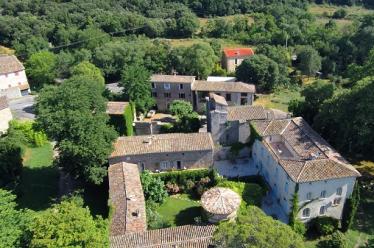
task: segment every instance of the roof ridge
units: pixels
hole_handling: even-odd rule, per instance
[[[287,129],[290,124],[292,120],[290,120],[283,130],[280,132],[280,135],[283,136],[284,131]],[[282,121],[282,120],[281,119],[281,121]]]

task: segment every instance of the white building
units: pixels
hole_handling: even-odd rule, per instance
[[[18,60],[16,56],[12,55],[11,56],[7,55],[0,55],[0,95],[8,95],[8,98],[18,97],[22,95],[26,95],[30,92],[29,87],[28,81],[26,76],[25,69],[21,62]]]
[[[356,170],[320,136],[300,117],[297,118],[280,120],[254,121],[251,123],[256,131],[262,138],[255,141],[252,151],[254,163],[259,172],[265,179],[271,189],[270,193],[274,195],[278,204],[280,205],[285,214],[289,214],[291,210],[291,200],[298,184],[299,211],[298,216],[304,223],[318,216],[328,216],[341,219],[343,207],[346,199],[351,195],[357,177],[361,174]]]
[[[9,120],[10,122],[13,118],[13,117],[8,105],[6,96],[0,96],[0,135],[6,132],[9,127]]]

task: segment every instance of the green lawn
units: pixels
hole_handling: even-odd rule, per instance
[[[53,156],[53,152],[51,144],[49,143],[39,148],[31,147],[27,147],[24,156],[24,165],[21,177],[21,181],[17,190],[19,191],[18,203],[21,208],[27,208],[35,210],[42,210],[48,208],[53,201],[57,197],[58,191],[58,169],[52,166]]]
[[[173,226],[177,226],[191,224],[195,223],[194,218],[201,216],[201,206],[199,202],[191,199],[185,194],[169,196],[164,203],[159,206],[156,210],[163,220],[169,222]]]
[[[297,99],[301,99],[300,91],[303,88],[299,87],[298,88],[292,89],[278,89],[273,93],[265,95],[259,95],[259,97],[255,100],[254,105],[260,105],[266,108],[270,108],[277,109],[288,112],[288,103],[292,100]]]

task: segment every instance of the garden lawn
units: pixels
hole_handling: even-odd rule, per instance
[[[26,147],[24,158],[20,184],[18,187],[19,194],[18,203],[21,208],[27,208],[35,210],[42,210],[48,208],[55,198],[57,198],[58,192],[58,184],[59,174],[57,168],[52,166],[53,158],[53,150],[51,144],[48,143],[41,147]]]
[[[172,226],[177,226],[191,224],[195,223],[194,217],[200,217],[202,212],[200,211],[202,210],[199,201],[195,201],[191,199],[185,194],[181,194],[179,195],[175,195],[167,197],[164,203],[159,206],[156,210],[157,212],[163,220],[168,222]]]
[[[273,93],[265,95],[259,95],[259,97],[255,100],[254,105],[258,105],[262,106],[266,108],[278,109],[283,111],[288,112],[288,103],[292,100],[296,99],[300,99],[302,98],[300,94],[300,90],[303,88],[299,87],[295,89],[278,89]]]

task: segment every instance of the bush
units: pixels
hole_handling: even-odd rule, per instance
[[[134,105],[131,101],[128,106],[125,108],[124,113],[124,117],[126,129],[126,136],[132,136],[133,134],[133,130],[134,112]]]
[[[336,11],[335,11],[332,17],[332,18],[337,19],[342,19],[346,17],[348,13],[347,12],[345,9],[340,9]]]
[[[144,171],[141,175],[140,177],[143,189],[144,195],[146,200],[152,201],[158,203],[162,203],[168,195],[166,189],[165,191],[165,186],[163,181],[159,178],[152,176],[150,172],[148,171]]]
[[[166,187],[166,189],[169,194],[176,194],[180,192],[180,189],[178,185],[174,183],[169,182],[165,185]]]
[[[317,217],[313,219],[310,223],[310,227],[311,227],[313,231],[320,235],[326,235],[334,233],[338,228],[339,226],[339,220],[331,217],[323,216],[321,217]]]
[[[146,216],[148,228],[152,230],[157,229],[166,228],[171,226],[171,224],[167,221],[162,219],[160,215],[157,213],[156,208],[158,205],[158,204],[152,201],[147,201],[146,204]]]
[[[47,143],[48,141],[47,135],[42,131],[37,131],[34,122],[30,121],[19,121],[13,120],[10,122],[10,126],[9,133],[18,132],[22,133],[24,136],[27,143],[34,145],[37,147],[40,147]]]
[[[189,183],[190,185],[187,185],[187,181],[198,182],[203,178],[209,177],[210,181],[210,185],[208,186],[214,186],[216,183],[216,175],[214,171],[213,170],[205,169],[200,169],[196,170],[189,170],[179,171],[165,172],[157,174],[154,174],[154,177],[160,178],[166,185],[168,182],[175,183],[180,187],[186,189],[190,187],[192,183]]]
[[[347,240],[344,234],[338,231],[337,231],[330,235],[325,239],[320,241],[317,245],[318,248],[348,248]]]
[[[21,147],[16,143],[12,143],[12,141],[2,138],[0,141],[0,187],[4,187],[10,183],[16,182],[22,170],[22,160]]]
[[[306,232],[306,228],[305,224],[298,220],[296,220],[293,225],[292,228],[294,231],[302,236],[304,236]]]
[[[360,200],[360,195],[359,186],[357,182],[354,187],[354,189],[350,198],[346,200],[343,210],[342,223],[342,231],[345,232],[350,228],[354,220],[357,210]]]

